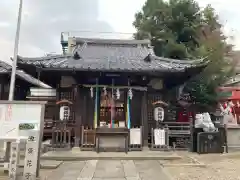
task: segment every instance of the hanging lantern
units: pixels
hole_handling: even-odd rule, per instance
[[[130,98],[131,100],[133,96],[132,89],[129,89],[128,94],[128,95]]]
[[[104,86],[103,91],[105,96],[107,96],[107,88],[105,87]]]
[[[116,91],[116,95],[117,99],[120,99],[120,92],[118,88]]]
[[[94,95],[93,94],[93,87],[91,87],[90,90],[91,97],[92,99]]]

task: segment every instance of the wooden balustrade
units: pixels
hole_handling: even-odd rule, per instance
[[[95,148],[96,142],[95,143],[96,132],[94,128],[90,127],[86,127],[82,126],[81,131],[82,135],[81,133],[81,150],[93,150]]]

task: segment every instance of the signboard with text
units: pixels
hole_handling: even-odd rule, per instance
[[[41,118],[41,112],[42,104],[0,104],[0,139],[9,138],[14,138],[22,136],[27,136],[27,126],[31,129],[38,129],[40,128]]]
[[[39,161],[40,155],[39,150],[41,146],[41,137],[43,129],[44,117],[45,106],[45,102],[23,101],[0,101],[0,140],[4,142],[12,142],[11,148],[10,161],[7,167],[9,167],[9,179],[16,179],[17,170],[18,166],[19,152],[20,151],[19,147],[22,140],[27,140],[26,147],[23,179],[26,180],[31,179],[31,180],[35,179],[39,174],[39,170],[40,164],[39,166],[40,159]]]

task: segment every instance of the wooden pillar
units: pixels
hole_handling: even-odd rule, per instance
[[[79,147],[81,136],[82,117],[82,112],[81,108],[82,108],[81,104],[82,100],[81,99],[80,90],[78,86],[76,85],[74,85],[73,88],[74,103],[75,117],[75,125],[74,129],[75,139],[75,147]]]
[[[147,110],[147,92],[145,91],[144,90],[142,98],[141,113],[141,118],[143,129],[143,146],[148,146],[148,125]]]
[[[1,90],[0,95],[0,100],[3,100],[4,98],[4,80],[2,84],[1,82],[1,87],[0,87],[1,89],[0,92]]]
[[[85,88],[84,88],[81,90],[82,94],[82,98],[83,102],[81,103],[82,105],[81,110],[82,108],[82,126],[86,126],[88,118],[87,115],[87,111],[88,113],[87,108],[87,104],[88,106],[87,101],[87,99],[88,95],[87,97],[87,92]]]

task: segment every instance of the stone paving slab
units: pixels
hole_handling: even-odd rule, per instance
[[[162,167],[158,161],[151,160],[153,161],[135,161],[135,165],[139,173],[141,180],[168,180],[169,178],[165,173]]]
[[[181,156],[178,155],[174,152],[167,152],[151,151],[145,150],[147,151],[132,152],[128,152],[127,154],[123,152],[105,152],[97,153],[93,151],[77,151],[73,150],[75,151],[51,151],[46,153],[42,155],[41,159],[48,160],[70,161],[76,161],[97,160],[168,160],[181,159]]]
[[[137,161],[129,160],[90,160],[88,161],[83,161],[63,162],[57,169],[51,170],[41,170],[40,172],[41,176],[41,180],[171,180],[166,174],[164,170],[159,161],[155,160],[135,160]],[[5,180],[7,180],[7,176],[5,176]],[[1,180],[1,176],[0,179]]]
[[[125,178],[125,175],[123,167],[121,161],[111,160],[113,161],[102,160],[100,161],[98,161],[96,169],[94,174],[94,178],[109,178],[113,179],[118,178]]]
[[[154,160],[148,161],[150,160],[135,160],[137,161],[129,160],[88,160],[90,161],[68,162],[64,162],[58,169],[54,170],[51,174],[46,180],[170,180],[168,176],[165,173],[159,161]]]
[[[130,180],[130,178],[135,179],[133,178],[138,179],[139,179],[139,174],[135,165],[134,161],[132,160],[123,160],[121,161],[122,163],[125,174],[125,176],[129,178]]]
[[[86,162],[84,167],[83,168],[79,173],[79,174],[78,178],[80,179],[84,178],[88,179],[92,179],[94,175],[96,169],[97,163],[99,161],[95,160],[90,160]]]
[[[46,177],[46,180],[76,180],[78,177],[80,173],[84,167],[86,163],[87,162],[81,161],[79,162],[65,162],[57,169],[53,171],[50,175]]]

